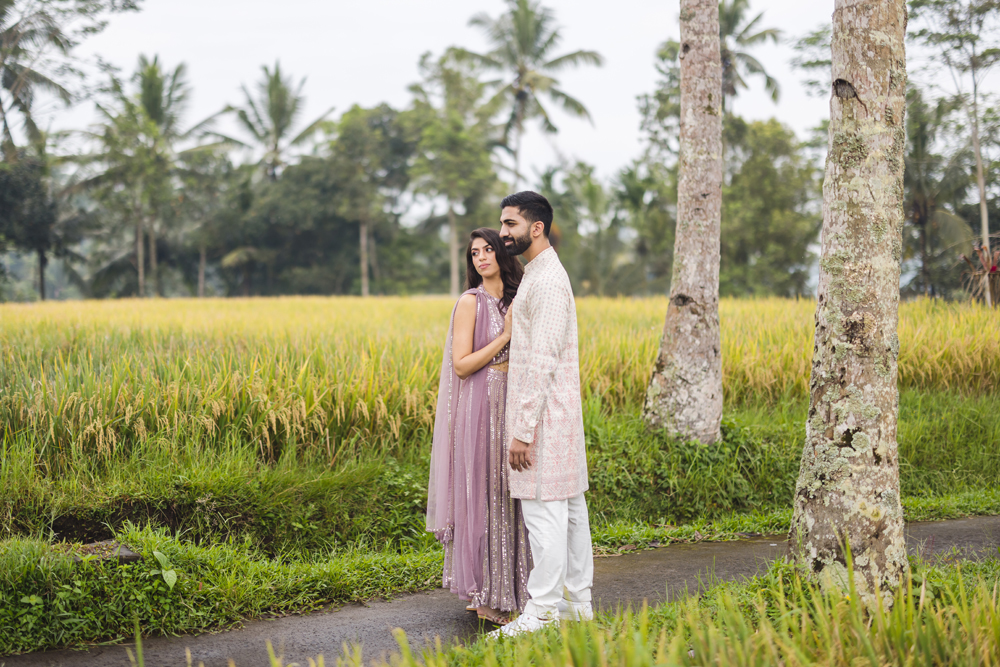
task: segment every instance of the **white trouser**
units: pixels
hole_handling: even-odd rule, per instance
[[[542,618],[550,618],[557,615],[557,606],[565,587],[567,599],[573,602],[590,602],[593,579],[593,556],[588,512],[584,494],[569,499],[553,501],[522,500],[521,504],[532,554],[533,566],[528,578],[527,589],[531,597],[523,613]]]

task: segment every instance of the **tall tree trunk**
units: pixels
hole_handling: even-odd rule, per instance
[[[207,255],[205,245],[201,244],[199,251],[198,280],[198,297],[202,299],[205,295],[205,276]]]
[[[46,293],[45,272],[48,261],[47,256],[44,250],[39,249],[37,252],[38,262],[38,286],[40,301],[46,301]]]
[[[359,238],[360,236],[360,257],[361,279],[361,297],[369,297],[369,269],[368,246],[368,225],[367,220],[362,219],[360,222]]]
[[[930,213],[931,209],[928,205],[924,210],[918,213],[919,219],[919,223],[918,227],[920,236],[921,250],[921,274],[925,296],[930,296],[932,290],[931,283],[929,266],[930,262],[929,253],[929,232],[928,227],[930,223]]]
[[[988,258],[992,257],[989,235],[988,213],[983,162],[979,133],[978,112],[978,91],[975,85],[975,72],[973,78],[974,83],[972,113],[972,134],[973,144],[976,160],[976,170],[981,222],[981,242]],[[995,300],[991,292],[988,268],[983,280],[983,291],[985,300],[988,307],[992,306]]]
[[[720,51],[718,0],[682,0],[680,9],[681,31],[681,120],[677,222],[670,296],[658,358],[646,394],[643,417],[650,427],[661,427],[678,436],[697,439],[707,444],[719,439],[723,403],[718,299],[720,256],[722,161],[722,75]]]
[[[520,191],[521,172],[520,171],[520,158],[523,135],[524,108],[527,96],[527,91],[521,90],[516,94],[515,101],[515,114],[516,114],[514,127],[515,137],[515,144],[513,148],[514,168],[514,192]]]
[[[904,40],[907,17],[905,0],[836,0],[832,31],[832,95],[824,192],[822,240],[815,336],[806,437],[795,497],[790,539],[793,558],[825,586],[847,588],[849,579],[847,546],[851,552],[854,583],[866,604],[873,607],[878,596],[887,607],[892,601],[892,593],[902,582],[908,566],[903,531],[896,435],[898,411],[897,364],[899,342],[897,337],[904,167],[906,70]]]
[[[459,272],[459,246],[457,222],[456,217],[452,203],[449,201],[448,209],[449,231],[449,248],[450,270],[450,294],[453,298],[458,296],[460,288]]]
[[[371,279],[374,291],[378,295],[381,282],[381,275],[378,260],[378,254],[374,230],[369,229],[369,242],[368,253],[370,260]]]
[[[136,234],[135,243],[136,261],[138,276],[137,296],[141,298],[145,296],[145,280],[143,239],[143,224],[140,216],[136,223]]]
[[[139,299],[145,297],[145,269],[144,246],[143,221],[141,195],[142,189],[142,183],[140,180],[135,189],[135,197],[133,203],[133,214],[136,221],[135,242],[135,246],[137,273],[137,295]]]
[[[153,283],[153,296],[162,296],[158,268],[158,263],[156,243],[157,243],[155,227],[155,218],[150,220],[148,230],[149,252],[150,273]]]

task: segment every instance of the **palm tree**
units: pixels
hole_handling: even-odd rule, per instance
[[[752,75],[764,76],[765,87],[775,102],[779,99],[780,88],[776,80],[768,74],[758,60],[743,50],[770,40],[777,43],[781,37],[781,31],[774,28],[756,29],[764,14],[762,12],[747,22],[746,14],[749,9],[749,0],[722,0],[719,4],[720,26],[720,48],[723,68],[722,111],[727,112],[727,99],[738,95],[739,89],[748,89],[746,78]],[[680,62],[681,44],[671,38],[659,46],[657,68],[662,77],[655,94],[640,99],[643,116],[643,129],[648,132],[655,147],[669,154],[676,154],[678,150],[675,138],[678,134],[680,117]],[[823,39],[823,33],[817,33],[805,47],[801,40],[796,50],[816,50],[815,42]],[[811,61],[803,63],[800,58],[792,63],[811,70],[823,66],[823,61]],[[829,61],[824,65],[829,71]],[[828,41],[825,52],[829,52]],[[818,51],[822,54],[822,43]]]
[[[78,182],[74,189],[90,191],[126,227],[134,227],[134,239],[131,252],[113,258],[95,275],[95,280],[108,283],[120,281],[123,273],[136,270],[135,294],[140,297],[145,296],[145,263],[143,242],[145,237],[145,220],[149,212],[145,196],[149,182],[156,180],[156,160],[150,145],[149,136],[155,133],[155,127],[144,113],[139,102],[125,93],[119,80],[112,78],[111,89],[113,104],[96,103],[96,107],[100,120],[92,130],[82,134],[93,142],[94,152],[72,157],[73,161],[95,168],[93,175]]]
[[[43,51],[51,48],[63,54],[67,53],[72,44],[58,24],[54,15],[42,6],[30,5],[27,11],[19,16],[16,13],[17,0],[0,0],[0,122],[3,131],[0,139],[5,157],[12,160],[17,156],[16,146],[11,128],[10,113],[15,110],[21,117],[26,135],[34,143],[41,141],[42,136],[32,116],[31,110],[37,89],[54,94],[67,104],[72,97],[67,89],[37,69],[37,64]]]
[[[743,50],[770,40],[777,45],[782,35],[781,30],[774,28],[757,29],[763,15],[763,11],[747,22],[746,17],[749,10],[749,0],[722,0],[719,5],[721,53],[723,68],[723,111],[726,111],[725,102],[727,97],[736,97],[739,88],[748,89],[745,77],[752,75],[758,75],[764,77],[765,89],[776,103],[779,99],[780,87],[777,81],[767,73],[762,64],[755,58]]]
[[[410,87],[416,98],[414,106],[424,119],[412,172],[416,190],[445,198],[449,233],[450,295],[457,298],[461,290],[459,234],[456,206],[462,201],[483,193],[497,180],[491,158],[495,129],[489,121],[496,113],[483,103],[484,85],[470,70],[454,66],[448,54],[435,61],[427,54],[421,59],[420,66],[425,78],[425,82]]]
[[[186,64],[180,63],[171,71],[165,71],[161,65],[157,55],[150,59],[140,54],[138,67],[132,79],[138,84],[138,96],[139,102],[146,115],[158,127],[160,140],[169,143],[188,137],[210,121],[207,120],[184,132],[179,129],[180,118],[186,108],[190,87],[186,80]]]
[[[580,50],[554,57],[553,52],[561,40],[560,29],[556,26],[553,12],[532,0],[507,0],[509,11],[495,19],[484,13],[473,16],[470,25],[482,28],[494,49],[485,54],[478,54],[462,49],[455,49],[456,55],[475,61],[484,68],[504,72],[512,78],[491,82],[500,87],[495,97],[505,101],[510,111],[504,132],[505,142],[513,154],[515,190],[520,179],[520,150],[525,121],[538,117],[545,132],[556,133],[557,129],[539,98],[543,94],[570,114],[590,120],[589,112],[582,103],[559,88],[559,82],[553,75],[566,67],[587,64],[598,66],[603,65],[603,58],[595,51]]]
[[[946,209],[944,204],[964,201],[971,184],[968,177],[970,164],[975,160],[967,144],[954,151],[950,159],[933,151],[937,136],[947,125],[949,115],[959,107],[954,100],[940,99],[934,105],[926,102],[918,88],[910,87],[907,92],[907,151],[904,158],[904,204],[909,229],[904,228],[904,256],[918,256],[919,270],[907,286],[911,291],[929,296],[941,296],[945,286],[941,284],[954,263],[957,247],[969,247],[976,235],[965,220]]]
[[[145,258],[144,241],[148,239],[149,270],[154,282],[154,294],[162,294],[158,267],[157,232],[161,214],[174,192],[177,177],[186,170],[183,161],[189,154],[218,148],[224,144],[200,144],[185,150],[178,149],[178,144],[203,136],[215,117],[210,117],[185,130],[180,127],[190,89],[186,77],[186,68],[183,63],[170,70],[165,70],[157,57],[140,56],[137,69],[132,79],[136,87],[135,94],[129,94],[120,80],[112,79],[111,90],[114,105],[96,105],[102,121],[95,131],[87,134],[98,146],[95,153],[74,158],[80,162],[99,165],[101,170],[94,176],[81,182],[78,187],[96,190],[101,197],[113,197],[124,218],[135,227],[135,268],[138,275],[137,294],[145,297]],[[118,268],[128,270],[123,264],[117,263]]]
[[[264,76],[257,86],[256,96],[244,85],[240,87],[246,100],[243,107],[227,106],[224,112],[234,113],[242,129],[252,137],[252,143],[263,149],[265,153],[259,163],[271,180],[276,180],[281,169],[286,163],[288,151],[293,147],[300,146],[316,132],[332,111],[333,106],[292,138],[287,139],[301,113],[305,99],[301,92],[305,83],[304,77],[296,87],[291,76],[284,76],[280,68],[280,63],[276,62],[273,70],[266,65],[262,66]],[[223,135],[215,135],[227,142],[249,148],[251,144]]]
[[[183,167],[181,161],[187,154],[220,148],[222,143],[202,144],[182,151],[177,149],[177,144],[204,135],[219,114],[215,114],[183,131],[180,125],[190,92],[190,87],[186,79],[186,64],[180,63],[172,70],[164,70],[157,56],[150,59],[140,54],[138,67],[133,79],[138,88],[137,100],[139,108],[149,123],[150,134],[146,138],[156,162],[158,178],[154,181],[147,181],[147,195],[151,217],[147,228],[148,232],[150,273],[154,281],[155,294],[162,295],[158,265],[157,238],[157,224],[173,190],[173,179]]]

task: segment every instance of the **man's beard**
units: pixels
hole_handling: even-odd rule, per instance
[[[505,240],[505,248],[509,256],[515,256],[520,255],[528,249],[531,245],[530,235],[526,234],[521,237],[512,236],[508,237],[512,242],[508,244]]]

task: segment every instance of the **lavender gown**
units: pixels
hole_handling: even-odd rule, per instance
[[[522,610],[528,598],[526,586],[531,560],[526,530],[519,501],[510,497],[508,487],[509,468],[506,461],[505,407],[506,399],[508,347],[504,347],[489,364],[462,381],[454,372],[452,350],[454,310],[444,352],[434,432],[428,495],[427,530],[432,531],[445,547],[443,586],[475,605],[506,611]],[[500,301],[490,295],[481,287],[465,292],[477,296],[477,312],[473,343],[473,350],[482,349],[502,333],[505,309]]]

